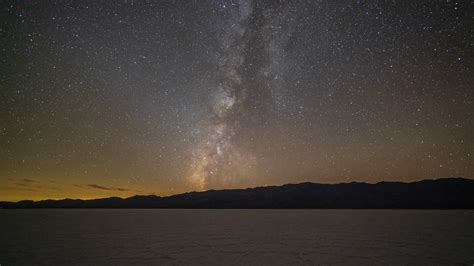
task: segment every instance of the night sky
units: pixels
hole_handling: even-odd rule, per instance
[[[357,181],[376,182],[387,180],[411,181],[454,176],[474,177],[474,62],[473,2],[467,1],[257,1],[19,1],[1,1],[0,144],[0,200],[60,198],[90,198],[144,194],[168,195],[195,190],[249,187],[304,182],[336,183]]]

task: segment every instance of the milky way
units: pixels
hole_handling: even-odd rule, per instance
[[[198,145],[193,153],[193,161],[190,179],[200,190],[210,183],[232,184],[232,181],[245,179],[257,175],[256,169],[257,165],[256,159],[251,152],[244,150],[233,142],[234,137],[241,133],[243,124],[265,114],[282,103],[282,90],[279,80],[283,74],[285,54],[283,48],[291,32],[291,23],[284,20],[290,12],[286,5],[244,0],[222,7],[227,9],[230,18],[226,21],[216,64],[218,76],[218,85],[212,92],[209,100],[210,110],[210,118],[200,125],[203,129],[202,141]]]

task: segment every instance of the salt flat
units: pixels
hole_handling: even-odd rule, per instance
[[[140,264],[169,265],[294,265],[339,264],[363,265],[372,264],[446,265],[459,264],[472,265],[474,261],[474,211],[470,210],[233,210],[123,209],[119,210],[89,209],[63,210],[0,210],[0,265],[132,265]]]

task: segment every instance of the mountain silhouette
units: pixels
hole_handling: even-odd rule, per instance
[[[192,192],[164,197],[152,195],[144,196],[134,196],[124,199],[116,197],[88,200],[73,199],[33,201],[27,200],[16,202],[0,202],[0,208],[286,208],[290,209],[305,208],[376,208],[399,209],[474,209],[474,180],[462,178],[444,178],[433,180],[426,180],[408,183],[400,182],[381,182],[373,184],[358,182],[334,184],[303,183],[241,189],[210,190],[203,192]]]

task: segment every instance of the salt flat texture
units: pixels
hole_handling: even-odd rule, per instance
[[[406,265],[474,265],[474,211],[470,210],[183,210],[151,209],[93,210],[89,209],[73,210],[57,210],[0,210],[0,265],[7,265],[233,265],[303,265],[328,264],[371,265],[375,264]]]

